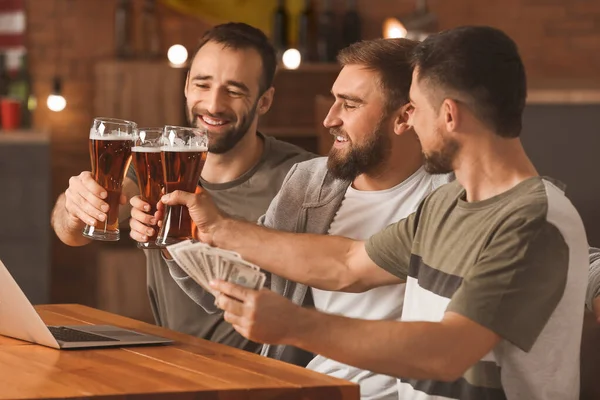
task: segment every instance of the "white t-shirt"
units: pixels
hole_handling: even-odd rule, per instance
[[[420,203],[433,189],[433,177],[421,168],[400,184],[392,188],[379,191],[360,191],[349,187],[328,231],[329,235],[339,235],[359,240],[365,240],[388,225],[406,217],[415,211]],[[400,320],[402,308],[405,284],[373,289],[364,293],[342,293],[312,289],[315,305],[318,310],[328,313],[369,320]],[[360,384],[362,399],[398,399],[396,383],[396,378],[383,375],[378,375],[317,355],[306,367],[312,370]]]

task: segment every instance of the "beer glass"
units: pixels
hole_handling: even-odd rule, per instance
[[[165,126],[162,138],[163,145],[161,153],[165,183],[165,192],[169,193],[178,190],[194,193],[199,181],[208,151],[208,138],[207,133],[204,129],[170,126]],[[158,246],[163,247],[184,240],[192,238],[192,222],[186,206],[166,206],[161,226],[156,242]]]
[[[164,179],[161,155],[162,138],[163,128],[159,127],[153,128],[139,128],[132,150],[132,161],[135,172],[138,178],[138,184],[141,199],[150,204],[150,214],[154,214],[157,210],[157,204],[164,192]],[[158,225],[151,226],[155,231],[154,235],[150,236],[147,242],[142,243],[140,242],[136,243],[138,248],[159,248],[155,243],[158,232]]]
[[[109,206],[105,221],[99,222],[97,226],[86,225],[83,231],[84,236],[92,239],[106,241],[116,241],[120,238],[118,224],[119,202],[123,181],[131,160],[131,150],[137,125],[130,121],[108,118],[95,118],[90,131],[89,145],[92,168],[92,174],[97,183],[105,189],[108,195],[104,200]]]

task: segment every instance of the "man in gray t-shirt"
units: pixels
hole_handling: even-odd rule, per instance
[[[275,53],[266,36],[257,29],[243,23],[229,23],[214,27],[203,36],[193,57],[184,92],[187,100],[187,114],[190,125],[208,130],[209,152],[199,184],[212,195],[222,209],[239,218],[255,221],[266,211],[291,166],[314,156],[296,146],[257,133],[258,118],[269,110],[273,100],[274,90],[272,84],[276,66]],[[157,250],[146,250],[150,302],[157,324],[179,331],[252,351],[258,350],[259,346],[243,338],[223,319],[222,314],[208,315],[182,292],[170,275],[162,254]],[[68,189],[58,199],[52,214],[52,225],[59,239],[70,246],[81,246],[91,241],[80,234],[86,223],[97,227],[105,220],[108,209],[103,188],[96,183],[91,173],[86,171],[70,179]],[[120,222],[130,218],[131,238],[145,243],[154,232],[151,227],[156,225],[155,217],[142,211],[148,204],[139,199],[135,175],[131,169],[124,181],[121,204],[126,204],[129,198],[132,208],[120,207]]]

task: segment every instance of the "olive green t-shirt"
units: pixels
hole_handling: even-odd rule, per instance
[[[473,366],[457,381],[447,382],[407,379],[398,379],[399,398],[440,399],[577,399],[579,388],[579,351],[588,265],[587,242],[584,228],[577,211],[559,188],[546,179],[535,177],[526,180],[504,193],[483,201],[467,203],[464,190],[457,181],[443,186],[426,198],[415,213],[372,237],[367,243],[367,253],[376,264],[397,276],[407,280],[402,321],[440,321],[447,311],[460,314],[496,333],[503,339],[493,350]]]
[[[159,250],[144,250],[147,260],[147,277],[148,291],[151,307],[157,324],[164,327],[216,342],[255,352],[259,351],[261,346],[244,338],[234,330],[232,326],[223,319],[223,313],[208,314],[183,291],[172,278],[168,267]],[[258,133],[264,140],[264,149],[262,157],[256,165],[234,181],[220,184],[212,184],[201,179],[200,185],[208,191],[220,209],[232,216],[250,221],[255,221],[266,212],[272,200],[278,192],[290,168],[295,164],[316,156],[296,146]],[[126,175],[137,183],[137,177],[131,167]]]

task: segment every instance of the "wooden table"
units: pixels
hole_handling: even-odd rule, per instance
[[[212,400],[231,399],[285,399],[359,400],[359,387],[354,384],[281,362],[165,329],[149,324],[80,305],[44,305],[35,307],[47,325],[110,324],[174,339],[175,343],[170,345],[81,350],[57,350],[5,337],[0,336],[0,399],[100,398],[105,399],[208,399]]]

